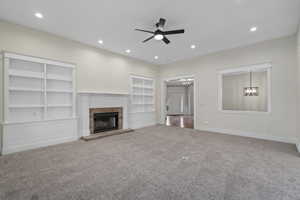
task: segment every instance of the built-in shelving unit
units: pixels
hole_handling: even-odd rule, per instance
[[[130,106],[131,113],[139,113],[154,112],[155,110],[155,87],[154,80],[150,78],[146,78],[146,77],[132,75],[130,78],[131,87],[131,91]]]
[[[4,118],[5,122],[22,122],[41,121],[55,119],[66,119],[75,117],[75,66],[71,64],[39,58],[10,53],[3,53],[4,63]]]

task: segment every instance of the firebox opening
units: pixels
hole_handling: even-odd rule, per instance
[[[102,132],[106,131],[115,130],[119,129],[118,118],[118,112],[109,112],[107,113],[94,113],[93,120],[94,118],[94,133]]]

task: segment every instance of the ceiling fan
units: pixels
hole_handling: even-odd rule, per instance
[[[136,29],[134,30],[139,31],[149,33],[153,35],[142,42],[144,43],[154,38],[156,40],[162,40],[165,44],[169,44],[170,42],[170,40],[165,36],[168,35],[176,34],[180,34],[184,33],[184,29],[175,30],[165,31],[163,29],[166,22],[166,19],[162,18],[160,18],[158,22],[154,25],[158,28],[157,29],[156,31],[151,31],[140,29]]]

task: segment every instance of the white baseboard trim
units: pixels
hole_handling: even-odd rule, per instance
[[[198,127],[197,130],[204,131],[208,131],[208,132],[224,134],[239,136],[254,138],[258,139],[262,139],[272,141],[287,143],[293,144],[297,144],[298,142],[299,141],[295,138],[285,138],[277,136],[267,135],[262,135],[260,134],[236,130],[231,130],[219,128],[212,128],[202,127]],[[299,153],[300,147],[300,143],[299,146],[297,146]]]
[[[14,146],[6,148],[3,145],[2,155],[10,154],[13,153],[27,150],[34,149],[42,147],[46,147],[47,146],[59,144],[67,142],[75,141],[78,140],[77,134],[76,136],[69,137],[57,139],[49,140],[45,142],[39,142],[23,145]]]
[[[140,127],[131,128],[136,130],[137,129],[149,128],[150,127],[157,126],[157,123],[149,123],[151,124],[144,125]]]
[[[132,126],[129,128],[136,129],[146,128],[149,127],[154,126],[158,123],[154,122],[153,123],[149,123],[138,126]]]

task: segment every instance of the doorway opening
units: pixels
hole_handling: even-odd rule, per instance
[[[165,107],[165,117],[164,124],[167,126],[174,126],[184,128],[194,128],[194,77],[180,77],[182,78],[169,79],[165,81],[165,103],[164,101]]]

